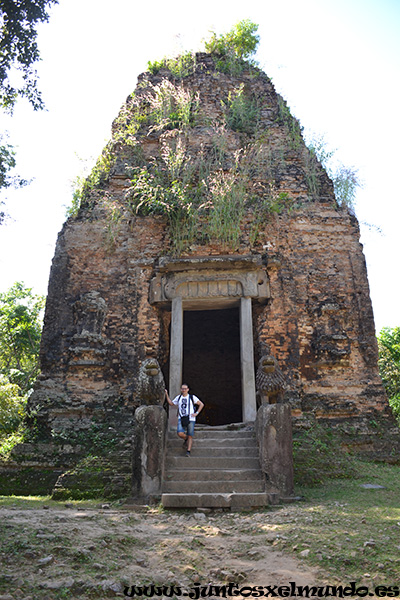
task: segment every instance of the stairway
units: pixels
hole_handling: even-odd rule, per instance
[[[271,499],[266,490],[265,477],[260,468],[257,445],[253,428],[243,424],[214,427],[197,425],[196,428],[191,456],[187,457],[186,452],[182,447],[182,440],[173,432],[168,433],[166,457],[161,502],[165,508],[241,508],[260,507],[269,504]]]

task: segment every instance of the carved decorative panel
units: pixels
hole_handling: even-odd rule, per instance
[[[178,262],[166,263],[152,279],[150,289],[150,303],[170,302],[177,297],[181,297],[184,301],[234,299],[238,299],[242,297],[248,297],[264,301],[270,297],[269,282],[266,270],[261,268],[261,262],[250,256],[246,262],[246,257],[240,257],[240,261],[227,258],[222,262],[218,262],[210,258],[204,259],[195,263],[191,259],[187,259],[187,264],[183,258]]]

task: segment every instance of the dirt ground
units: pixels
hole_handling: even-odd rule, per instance
[[[1,553],[4,566],[2,571],[0,600],[51,600],[61,598],[92,598],[125,597],[132,594],[132,586],[154,585],[180,586],[183,597],[199,586],[232,584],[227,589],[231,596],[247,586],[285,586],[294,581],[297,585],[317,585],[334,584],[324,574],[278,549],[280,523],[288,518],[294,519],[299,506],[292,505],[274,510],[243,513],[208,511],[194,512],[160,511],[156,509],[114,509],[106,505],[96,508],[78,508],[73,505],[61,505],[57,507],[44,505],[40,508],[24,509],[14,506],[0,508],[0,514],[3,531]],[[245,590],[236,597],[247,597],[250,592]],[[161,595],[167,597],[170,593],[167,588]]]

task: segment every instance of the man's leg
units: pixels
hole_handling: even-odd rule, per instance
[[[188,426],[187,433],[187,452],[189,455],[192,447],[194,432],[194,421],[190,421]]]
[[[177,430],[177,435],[182,439],[185,441],[187,440],[187,433],[182,426],[180,418],[178,419]]]

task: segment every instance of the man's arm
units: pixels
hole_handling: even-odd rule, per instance
[[[200,413],[204,407],[204,403],[199,399],[198,398],[196,402],[195,402],[198,406],[197,411],[190,416],[194,417],[197,417]]]
[[[165,396],[169,405],[173,407],[176,406],[170,398],[168,392],[166,388],[165,390]]]

